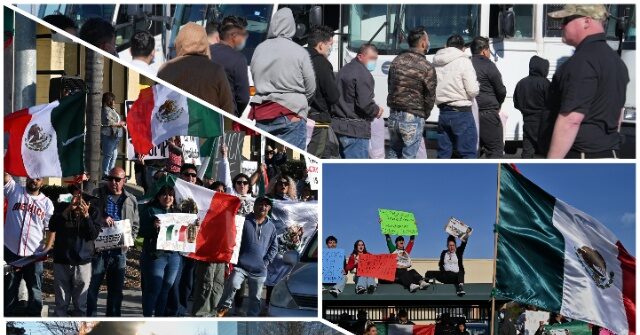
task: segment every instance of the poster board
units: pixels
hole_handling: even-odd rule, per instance
[[[323,248],[322,261],[322,265],[323,283],[336,283],[341,282],[344,274],[345,249],[333,248],[331,249],[327,248]]]
[[[155,216],[160,220],[160,228],[156,246],[158,250],[164,250],[186,252],[195,252],[196,246],[196,239],[199,227],[196,226],[197,220],[197,214],[181,213],[168,213],[166,214],[159,214]]]
[[[389,281],[394,281],[395,279],[396,266],[397,262],[396,260],[397,254],[363,254],[359,256],[357,271],[357,276],[365,276],[372,277]]]
[[[397,235],[418,235],[418,231],[414,214],[410,212],[401,211],[385,209],[379,209],[379,215],[382,233],[384,234]]]
[[[96,239],[94,243],[96,252],[107,250],[133,246],[133,240],[131,224],[129,218],[124,220],[114,221],[114,225],[110,227],[102,227],[102,231]]]

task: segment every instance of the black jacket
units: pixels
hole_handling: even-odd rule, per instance
[[[462,241],[460,245],[456,250],[456,255],[458,259],[459,272],[464,273],[463,260],[463,256],[467,243],[466,241]],[[446,249],[442,251],[439,262],[439,267],[440,271],[445,271],[444,268],[444,258],[446,254],[449,251]]]
[[[380,110],[374,100],[374,78],[364,65],[355,58],[339,71],[336,79],[340,97],[338,104],[332,113],[332,128],[336,134],[359,138],[369,139],[371,136],[371,122],[377,115]]]
[[[547,78],[549,71],[549,61],[538,56],[534,56],[530,59],[529,68],[529,75],[518,82],[513,95],[514,103],[514,107],[522,112],[525,122],[530,121],[539,122],[540,115],[548,110],[546,103],[550,82]]]
[[[501,74],[494,63],[487,58],[481,55],[473,55],[471,60],[475,70],[480,89],[476,101],[480,110],[499,110],[506,97],[506,89],[502,81]]]
[[[331,123],[331,111],[334,105],[338,102],[340,95],[336,83],[332,65],[327,58],[312,47],[307,47],[314,68],[316,83],[316,89],[315,94],[310,103],[310,109],[308,117],[316,122]]]
[[[235,108],[234,113],[239,118],[248,104],[250,99],[248,71],[247,61],[244,55],[240,52],[223,43],[217,43],[210,46],[211,59],[215,63],[222,66],[224,69],[230,86],[234,101]]]
[[[54,263],[60,264],[81,265],[90,263],[95,252],[95,240],[101,232],[101,219],[99,211],[93,206],[89,206],[89,217],[77,220],[73,218],[71,213],[65,213],[61,211],[53,215],[50,221],[49,230],[56,233],[53,248],[53,255]]]

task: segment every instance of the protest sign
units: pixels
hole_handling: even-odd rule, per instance
[[[327,248],[323,248],[322,264],[323,283],[337,283],[342,281],[344,267],[345,253],[344,249],[339,249],[335,248],[331,249]]]
[[[252,176],[258,169],[258,162],[256,161],[242,161],[241,166],[241,172],[247,175],[248,176]]]
[[[445,230],[448,234],[461,238],[471,232],[472,228],[471,228],[464,223],[458,219],[451,217],[448,222],[445,226]]]
[[[47,256],[48,253],[52,251],[53,250],[48,250],[50,251],[44,252],[42,251],[34,253],[33,255],[20,258],[12,262],[8,263],[11,267],[16,268],[21,268],[31,264],[38,261],[45,260]]]
[[[161,250],[165,250],[185,252],[195,252],[196,246],[196,239],[199,227],[197,224],[198,223],[197,214],[179,213],[170,213],[166,214],[157,214],[156,216],[160,221],[160,228],[157,240],[157,249]]]
[[[321,166],[319,162],[307,156],[304,156],[305,158],[307,174],[307,180],[310,184],[311,190],[318,190],[320,186],[321,182]]]
[[[114,221],[114,226],[108,227],[102,227],[102,231],[95,241],[95,246],[96,252],[106,250],[134,246],[131,225],[129,219],[124,219],[126,220]]]
[[[525,311],[525,316],[524,335],[534,335],[540,326],[540,321],[546,324],[549,319],[549,312],[541,311]]]
[[[235,218],[236,230],[236,234],[235,245],[233,249],[233,253],[230,262],[232,264],[237,264],[240,250],[243,232],[243,229],[245,220],[245,216],[240,215],[236,215]]]
[[[552,325],[545,325],[545,334],[558,335],[568,335],[566,334],[575,335],[592,335],[592,330],[589,326],[587,322],[579,321],[575,320],[567,323],[560,323]],[[611,334],[612,333],[602,328],[599,335]]]
[[[379,209],[379,215],[382,232],[383,234],[398,235],[417,235],[418,231],[414,214],[410,212],[384,209]]]
[[[234,176],[242,172],[242,160],[243,162],[242,150],[244,143],[245,132],[227,132],[221,137],[209,138],[200,148],[203,164],[199,167],[198,176],[203,177],[212,178],[218,181],[218,165],[221,158],[220,153],[220,139],[223,138],[223,142],[228,148],[227,152],[230,168],[230,175]]]
[[[372,254],[363,254],[359,256],[357,271],[357,276],[367,276],[390,281],[394,281],[397,261],[396,260],[397,254],[380,254],[376,255]]]
[[[182,152],[183,162],[186,163],[193,164],[197,166],[201,165],[200,155],[199,146],[200,148],[199,138],[192,136],[180,136],[181,145],[183,153]]]

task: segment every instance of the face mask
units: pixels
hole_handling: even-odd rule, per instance
[[[427,55],[429,52],[430,48],[430,44],[427,44],[424,54]]]
[[[370,60],[372,61],[367,62],[366,66],[369,71],[372,72],[375,70],[376,66],[376,61],[374,60]]]
[[[332,50],[332,46],[330,45],[327,46],[328,50],[326,56],[327,58],[330,57]]]
[[[499,317],[500,319],[504,319],[504,313],[502,312],[500,312]]]
[[[247,39],[243,39],[241,43],[242,44],[240,44],[235,47],[235,50],[239,51],[243,50],[246,45],[246,43]]]

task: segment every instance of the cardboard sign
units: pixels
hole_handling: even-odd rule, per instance
[[[200,148],[199,142],[199,138],[192,136],[180,136],[180,140],[183,153],[182,155],[184,164],[185,163],[193,164],[197,166],[201,165],[200,153],[199,146]]]
[[[472,231],[472,228],[471,228],[464,223],[458,219],[451,217],[448,222],[445,226],[445,230],[448,234],[458,237],[456,238],[461,238],[468,234],[468,233]]]
[[[395,281],[395,275],[397,264],[397,254],[381,254],[377,255],[371,254],[363,254],[359,256],[357,268],[357,276],[366,276],[391,281]]]
[[[549,312],[539,311],[525,311],[525,316],[524,335],[534,335],[539,328],[541,320],[545,325],[549,319]]]
[[[410,212],[384,209],[379,209],[379,215],[382,232],[383,234],[398,235],[417,235],[418,231],[414,214]]]
[[[126,220],[115,221],[113,227],[102,227],[102,231],[95,241],[95,246],[96,252],[107,250],[133,246],[134,245],[131,226],[129,219],[124,219]]]
[[[321,164],[317,161],[304,155],[305,158],[307,174],[307,180],[310,184],[311,190],[318,190],[320,186],[321,182]]]
[[[155,216],[160,220],[160,228],[157,240],[157,249],[161,250],[165,250],[185,252],[195,252],[196,246],[196,239],[199,227],[196,225],[197,221],[197,214],[179,213],[170,213],[166,214],[159,214]]]
[[[208,163],[203,163],[199,168],[198,175],[212,178],[218,181],[218,166],[220,158],[220,139],[222,138],[228,149],[227,155],[228,157],[230,168],[230,174],[232,177],[242,172],[242,162],[244,159],[242,155],[242,150],[244,143],[245,132],[227,132],[221,137],[217,137],[209,140],[213,141],[210,152],[200,152],[203,158],[208,157]]]
[[[322,264],[323,283],[337,283],[342,281],[344,266],[345,253],[344,249],[336,249],[338,248],[331,249],[327,248],[323,248]]]

